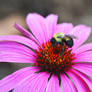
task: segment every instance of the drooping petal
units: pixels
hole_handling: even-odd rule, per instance
[[[48,83],[46,90],[46,92],[62,92],[60,90],[59,81],[57,77],[57,76],[52,75]]]
[[[73,27],[72,23],[60,23],[62,24],[57,24],[57,28],[55,33],[59,32],[63,32],[65,34],[70,34],[71,30],[72,32]]]
[[[92,82],[91,78],[90,78],[85,74],[77,70],[72,70],[79,75],[79,76],[83,78],[83,81],[84,79],[90,89],[92,90]]]
[[[45,89],[47,85],[49,74],[45,73],[36,73],[34,74],[30,76],[29,76],[24,80],[17,86],[16,87],[13,92],[45,92]]]
[[[34,53],[34,52],[28,48],[23,45],[20,44],[15,42],[7,41],[2,41],[4,42],[0,42],[0,55],[1,59],[0,57],[0,62],[11,62],[24,63],[34,63],[34,59],[33,61],[34,55],[33,57]]]
[[[28,30],[24,29],[22,26],[17,23],[15,23],[14,27],[24,35],[32,40],[36,43],[38,44],[37,41],[31,33],[32,32],[28,32]]]
[[[45,18],[44,18],[40,15],[35,13],[32,13],[28,14],[28,15],[26,19],[26,23],[27,21],[28,26],[34,35],[39,41],[42,45],[43,41],[45,44],[46,40],[47,39],[45,39],[47,35],[46,33],[45,35],[46,28],[47,30],[45,22]]]
[[[14,27],[19,31],[26,36],[30,38],[32,37],[31,34],[32,33],[30,33],[20,25],[17,23],[15,23]]]
[[[7,92],[16,87],[18,84],[19,83],[27,77],[31,75],[36,71],[38,70],[34,67],[27,67],[22,69],[21,69],[10,75],[9,75],[1,80],[0,81],[0,92]]]
[[[2,36],[0,37],[0,41],[12,41],[17,42],[30,47],[34,49],[37,49],[38,47],[38,45],[36,43],[29,39],[25,37],[16,35],[9,35],[7,36]]]
[[[92,75],[92,64],[88,63],[81,63],[73,65],[73,68],[82,72],[87,75],[91,77]]]
[[[81,62],[80,63],[84,62],[88,62],[92,63],[92,51],[88,51],[88,52],[81,53],[77,55],[76,54],[76,58],[72,61],[76,63],[77,63]]]
[[[47,25],[46,25],[48,29],[47,30],[47,35],[48,39],[51,39],[53,36],[56,30],[58,18],[58,16],[54,14],[51,14],[47,16],[45,20],[45,21]]]
[[[74,51],[73,52],[77,54],[84,53],[82,52],[92,51],[92,43],[89,43],[85,44],[80,47]]]
[[[63,92],[77,92],[77,90],[72,81],[64,74],[62,74],[61,77],[61,84]]]
[[[70,34],[75,36],[77,38],[75,39],[74,40],[74,46],[71,48],[75,49],[85,42],[88,38],[91,32],[91,28],[84,25],[77,25],[79,26],[75,26],[71,32],[70,33]]]
[[[84,80],[77,74],[72,70],[68,72],[67,73],[73,81],[78,90],[78,92],[90,92],[90,90],[88,86]]]

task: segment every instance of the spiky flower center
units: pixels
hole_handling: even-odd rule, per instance
[[[73,64],[72,61],[74,58],[74,54],[73,54],[71,49],[69,49],[65,44],[64,49],[64,51],[62,55],[61,56],[62,46],[60,45],[59,44],[53,47],[51,42],[49,40],[45,45],[43,42],[42,47],[40,47],[38,51],[36,49],[35,53],[36,51],[36,61],[35,65],[39,67],[41,71],[47,71],[51,73],[58,74],[62,73],[68,70],[72,67]]]

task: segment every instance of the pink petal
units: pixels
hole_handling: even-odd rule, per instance
[[[48,80],[49,74],[45,73],[36,73],[28,77],[24,80],[17,86],[16,87],[13,92],[45,92],[45,90]]]
[[[46,92],[62,92],[60,90],[59,81],[57,77],[57,76],[52,75],[48,83],[46,90]]]
[[[34,53],[32,50],[21,44],[15,42],[9,41],[3,41],[1,42],[0,43],[0,51],[10,51],[11,52],[12,51],[17,52],[22,54],[31,55],[31,57]]]
[[[45,43],[46,42],[46,38],[47,34],[43,33],[45,32],[47,28],[46,29],[45,19],[46,18],[44,18],[40,15],[35,13],[32,13],[28,14],[28,15],[26,19],[26,21],[30,29],[34,35],[39,41],[42,45],[43,41]]]
[[[38,49],[38,45],[31,40],[25,37],[16,35],[10,35],[6,36],[2,36],[0,37],[0,41],[12,41],[20,43],[24,45],[26,45],[34,49]]]
[[[86,74],[91,77],[92,75],[92,64],[88,63],[81,63],[73,65],[73,68],[80,71],[81,72],[85,73]]]
[[[1,80],[0,81],[0,92],[7,92],[14,88],[16,88],[14,87],[18,85],[18,83],[19,83],[24,79],[29,76],[31,75],[36,71],[38,70],[34,67],[27,67],[22,69],[21,69],[10,75],[9,75]]]
[[[47,36],[50,40],[52,38],[56,30],[57,24],[58,16],[54,14],[51,14],[47,16],[45,20],[45,21],[47,25],[47,29],[48,27],[47,32]]]
[[[92,82],[91,78],[88,77],[88,76],[81,72],[76,70],[72,70],[79,75],[84,81],[85,79],[85,81],[90,89],[92,90]]]
[[[72,32],[73,27],[72,23],[60,23],[62,24],[57,24],[57,28],[55,33],[62,32],[65,34],[70,34],[71,30]]]
[[[88,44],[83,45],[74,51],[73,52],[77,54],[78,54],[88,51],[92,51],[92,43],[88,43]]]
[[[31,58],[25,57],[22,55],[18,55],[14,54],[17,56],[15,56],[11,54],[3,54],[5,55],[0,55],[1,59],[0,57],[0,62],[6,62],[19,63],[35,63],[35,61],[30,57]]]
[[[61,84],[63,92],[77,92],[77,90],[73,83],[65,74],[61,74]]]
[[[72,61],[76,63],[83,62],[88,62],[92,63],[92,51],[88,51],[88,52],[81,53],[77,55],[76,56],[75,60]]]
[[[90,92],[90,90],[88,86],[84,80],[77,74],[73,71],[69,71],[71,72],[67,72],[67,73],[73,81],[78,90],[78,92]]]
[[[4,41],[5,42],[0,42],[0,55],[1,59],[0,57],[0,62],[12,62],[25,63],[34,63],[33,57],[34,58],[33,54],[34,54],[30,49],[18,43],[14,42],[10,42]]]
[[[29,30],[24,29],[22,26],[17,23],[15,23],[14,27],[23,34],[29,38],[33,37],[31,36],[33,35],[29,32],[27,31]]]
[[[14,27],[23,34],[27,37],[34,41],[36,44],[37,42],[37,41],[34,37],[30,32],[27,31],[29,30],[24,29],[22,26],[17,23],[15,23]]]
[[[78,47],[85,42],[88,38],[91,32],[91,28],[84,25],[79,25],[75,27],[74,27],[70,34],[75,36],[77,38],[75,39],[74,40],[74,44],[73,49],[77,48]]]

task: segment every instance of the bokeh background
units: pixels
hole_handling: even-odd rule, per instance
[[[25,22],[25,18],[28,13],[31,12],[35,12],[39,13],[44,16],[46,16],[51,13],[54,13],[58,15],[59,17],[59,21],[57,22],[70,22],[74,24],[74,25],[81,24],[85,24],[92,27],[92,0],[0,0],[0,35],[8,35],[13,34],[17,34],[21,35],[20,34],[13,26],[15,22],[17,22],[23,26],[23,27],[27,28],[27,26]],[[22,68],[20,67],[31,66],[28,64],[19,64],[15,63],[17,64],[12,63],[14,64],[8,63],[0,63],[0,79],[9,74],[10,74],[18,69]],[[92,35],[91,35],[88,40],[87,42],[92,42],[92,37],[91,37]]]

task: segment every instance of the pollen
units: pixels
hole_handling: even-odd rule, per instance
[[[56,74],[64,73],[64,72],[69,70],[72,66],[73,64],[72,60],[74,60],[74,54],[72,53],[72,49],[68,48],[65,44],[64,47],[64,51],[61,56],[62,46],[60,45],[59,44],[53,47],[51,42],[49,41],[45,44],[43,43],[41,48],[40,46],[38,50],[35,50],[36,55],[35,58],[36,56],[36,61],[35,66],[39,67],[41,71],[45,71]]]

